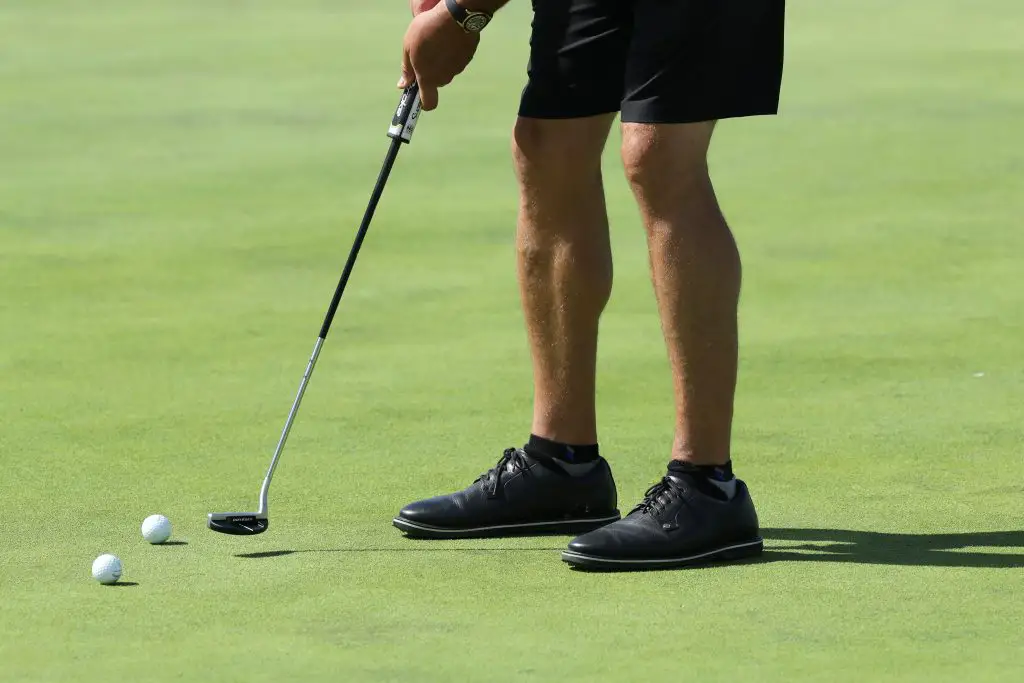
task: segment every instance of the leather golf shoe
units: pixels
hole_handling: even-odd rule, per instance
[[[577,534],[597,528],[620,519],[614,482],[607,461],[600,457],[586,466],[563,464],[559,461],[527,454],[523,449],[506,449],[498,463],[463,490],[418,501],[405,506],[393,520],[393,525],[411,537],[441,539],[533,535],[558,533]]]
[[[623,519],[583,535],[571,541],[561,557],[564,561],[576,568],[610,570],[667,568],[739,559],[759,555],[763,549],[756,512],[746,485],[737,478],[733,495],[729,498],[713,484],[690,474],[670,473],[646,492],[644,500]]]

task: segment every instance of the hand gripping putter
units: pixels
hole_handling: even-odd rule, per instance
[[[208,514],[208,527],[217,532],[236,535],[254,535],[266,531],[269,525],[268,508],[268,493],[271,480],[325,340],[364,239],[401,146],[410,142],[420,113],[420,101],[418,85],[414,83],[405,89],[387,134],[391,139],[391,144],[380,172],[353,244],[303,376],[260,490],[258,511],[252,512],[225,512]]]

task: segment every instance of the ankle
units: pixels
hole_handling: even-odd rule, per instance
[[[547,438],[531,433],[529,440],[524,449],[529,454],[534,456],[557,460],[563,463],[580,464],[594,462],[600,458],[599,447],[597,442],[580,444],[567,443]]]
[[[733,472],[731,460],[723,464],[701,465],[686,461],[670,460],[667,470],[667,476],[680,479],[684,478],[689,480],[704,494],[718,499],[731,500],[735,494],[737,482]]]

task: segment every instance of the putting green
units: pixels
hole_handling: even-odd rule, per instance
[[[744,254],[743,347],[734,461],[758,502],[768,548],[763,563],[633,574],[577,574],[558,559],[567,538],[426,543],[407,541],[389,523],[404,502],[463,486],[527,436],[531,376],[514,278],[515,195],[508,148],[527,50],[528,4],[513,4],[489,28],[477,60],[422,121],[413,144],[402,152],[274,482],[270,531],[255,538],[223,537],[204,528],[208,510],[250,509],[388,142],[401,36],[408,18],[404,2],[275,2],[6,0],[0,7],[0,509],[0,680],[7,681],[863,681],[1018,681],[1024,679],[1021,406],[1024,323],[1024,148],[1021,26],[1024,8],[1017,0],[792,0],[782,117],[722,123],[713,150],[712,171]],[[612,140],[606,158],[617,284],[602,330],[599,389],[602,448],[611,460],[626,511],[661,472],[671,436],[671,394],[643,240]],[[124,560],[124,587],[101,587],[88,576],[91,560],[106,551]],[[144,516],[169,515],[178,545],[151,547],[138,534]]]

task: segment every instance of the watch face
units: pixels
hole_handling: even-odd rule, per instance
[[[481,32],[489,22],[489,18],[483,14],[473,14],[466,19],[464,23],[465,29],[472,32]]]

